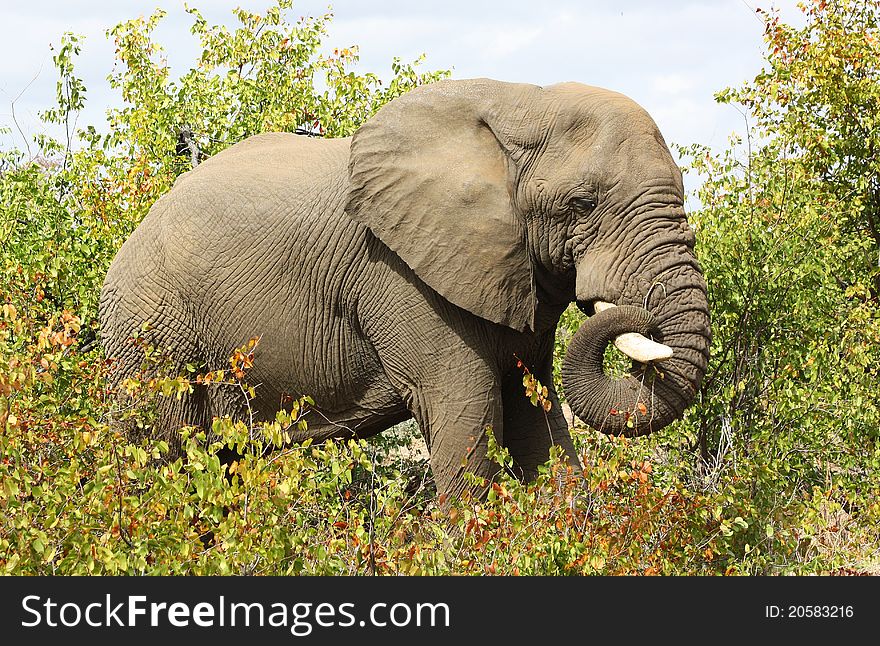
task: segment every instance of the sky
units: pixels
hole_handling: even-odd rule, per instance
[[[703,143],[721,149],[733,132],[745,133],[746,120],[737,107],[715,104],[713,93],[753,78],[762,68],[763,26],[754,9],[776,6],[787,23],[802,24],[804,20],[794,0],[629,0],[616,2],[592,0],[452,0],[420,2],[413,0],[337,0],[331,4],[334,16],[325,44],[326,50],[359,45],[361,58],[360,69],[391,78],[390,62],[395,55],[406,61],[427,53],[426,69],[452,69],[453,78],[484,77],[543,85],[572,80],[620,91],[637,101],[653,116],[668,143]],[[23,146],[24,138],[42,131],[37,112],[53,105],[56,79],[50,44],[58,44],[63,31],[72,31],[86,37],[75,69],[87,87],[87,104],[78,125],[101,124],[106,107],[121,103],[105,79],[112,69],[113,49],[104,32],[118,22],[162,8],[168,13],[157,32],[173,71],[184,72],[198,55],[196,39],[188,32],[192,21],[179,0],[0,0],[0,123],[13,131],[0,137],[0,147]],[[274,0],[188,0],[211,22],[235,23],[232,7],[263,11]],[[290,13],[291,19],[328,12],[327,0],[299,0]]]

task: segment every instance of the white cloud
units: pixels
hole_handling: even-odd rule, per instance
[[[690,78],[681,73],[674,73],[655,76],[652,80],[652,88],[659,93],[677,95],[692,89],[695,83],[693,78]]]
[[[534,43],[540,37],[544,30],[540,28],[507,25],[499,27],[494,27],[470,34],[474,53],[485,59],[496,60],[505,59],[526,49]]]
[[[453,68],[455,78],[482,76],[543,85],[570,80],[611,88],[629,95],[651,112],[668,141],[723,145],[732,130],[742,130],[742,118],[732,107],[714,104],[713,92],[753,77],[760,68],[763,49],[761,23],[743,0],[693,0],[689,2],[630,0],[614,3],[585,3],[572,0],[547,0],[539,5],[527,0],[447,0],[442,3],[416,3],[406,0],[335,0],[327,48],[360,45],[362,69],[389,75],[392,56],[411,60],[426,51],[428,68]],[[56,77],[48,48],[66,29],[88,33],[77,68],[88,89],[88,107],[80,123],[99,123],[107,106],[119,102],[105,80],[112,67],[112,46],[103,36],[104,30],[122,19],[151,13],[158,4],[169,12],[157,35],[166,46],[172,67],[191,64],[197,45],[188,32],[191,19],[184,13],[182,0],[36,0],[15,3],[0,25],[0,126],[11,126],[9,103],[43,67],[37,78],[15,106],[24,128],[32,132],[39,128],[35,112],[51,105]],[[229,10],[237,4],[252,10],[264,10],[270,0],[190,0],[211,21],[234,22]],[[330,0],[300,0],[294,4],[293,16],[325,14]],[[783,18],[799,20],[793,0],[784,0]]]

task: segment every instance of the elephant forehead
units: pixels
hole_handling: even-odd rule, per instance
[[[600,183],[606,182],[640,185],[645,181],[652,180],[676,184],[680,182],[680,172],[656,123],[644,109],[624,95],[599,88],[571,84],[562,94],[553,133],[543,151],[543,159],[538,159],[538,165],[553,169],[555,175],[564,172],[574,181],[591,178]]]
[[[624,94],[603,88],[575,83],[563,83],[545,88],[546,96],[556,104],[557,124],[563,130],[581,131],[585,129],[593,132],[603,130],[611,132],[617,129],[638,130],[646,133],[657,129],[655,122],[643,107]]]
[[[573,129],[561,134],[555,140],[551,139],[534,164],[532,175],[545,181],[545,188],[554,186],[565,193],[581,185],[598,187],[614,185],[620,188],[640,186],[644,182],[650,180],[664,184],[676,184],[680,179],[680,173],[659,131],[624,127],[615,130],[603,129],[597,132]]]

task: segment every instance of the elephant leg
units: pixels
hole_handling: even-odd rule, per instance
[[[125,273],[117,277],[112,288],[106,286],[102,292],[102,341],[107,357],[115,360],[111,381],[117,392],[115,423],[133,441],[151,437],[165,440],[169,446],[169,459],[180,455],[181,439],[178,429],[184,426],[197,426],[209,431],[211,421],[209,395],[202,386],[196,385],[192,392],[150,396],[145,389],[133,400],[122,386],[127,377],[144,383],[155,377],[186,375],[186,363],[200,364],[204,356],[197,331],[181,300],[174,294],[163,294],[164,278],[149,256],[140,272],[130,274]],[[150,429],[130,418],[129,412],[143,406],[149,407],[155,414]]]
[[[501,466],[488,457],[489,428],[499,445],[503,445],[504,426],[500,377],[497,362],[499,333],[484,321],[452,305],[424,286],[399,258],[381,247],[376,249],[376,266],[371,269],[372,281],[359,300],[358,324],[373,347],[389,383],[418,423],[430,453],[431,468],[439,496],[457,497],[466,491],[481,496]],[[486,484],[476,484],[468,473],[486,480]]]
[[[447,386],[445,391],[420,389],[414,398],[412,409],[424,436],[430,452],[430,463],[438,494],[450,497],[459,497],[466,491],[477,497],[484,495],[501,466],[488,456],[489,434],[493,435],[500,446],[503,442],[503,420],[500,402],[500,388],[493,378],[491,385],[463,379],[460,373],[456,378],[451,376],[447,384],[458,383],[454,389]],[[463,396],[457,397],[452,393],[458,388],[462,388]],[[471,382],[472,393],[466,393],[469,387],[464,381]],[[475,399],[473,392],[486,394]],[[478,481],[466,475],[471,474],[478,477]]]
[[[488,440],[490,430],[499,445],[503,445],[504,429],[499,380],[481,358],[475,356],[451,362],[447,360],[416,358],[415,363],[421,366],[430,366],[430,372],[413,369],[400,368],[400,363],[392,360],[385,364],[386,373],[406,406],[418,423],[430,454],[430,464],[438,495],[448,497],[459,497],[466,491],[478,497],[484,495],[500,465],[488,457]],[[467,477],[468,472],[487,482],[480,484]],[[457,348],[460,355],[464,348]]]
[[[551,445],[560,446],[575,472],[580,472],[580,464],[557,394],[553,388],[551,360],[547,359],[535,372],[540,382],[548,388],[548,398],[552,405],[548,412],[539,405],[533,406],[524,391],[521,372],[514,370],[507,374],[502,381],[502,394],[504,413],[504,444],[513,458],[516,475],[526,480],[534,479],[538,473],[538,467],[549,459]]]
[[[165,431],[170,435],[167,440],[172,450],[172,455],[176,455],[180,448],[181,437],[177,432],[180,428],[187,426],[194,426],[205,429],[210,429],[210,419],[207,409],[207,399],[203,387],[197,385],[192,392],[183,394],[179,398],[175,395],[169,396],[159,396],[157,403],[157,420],[156,427]]]
[[[488,487],[474,483],[465,474],[469,473],[490,480],[500,467],[488,457],[488,428],[499,444],[503,443],[503,423],[500,381],[495,371],[484,356],[462,342],[461,336],[438,317],[428,329],[399,325],[393,335],[377,335],[374,339],[386,376],[406,407],[418,423],[430,453],[430,464],[438,494],[458,498],[465,490],[480,496]],[[423,322],[434,314],[425,313]]]

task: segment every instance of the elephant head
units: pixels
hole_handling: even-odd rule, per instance
[[[637,435],[653,432],[680,416],[695,397],[707,365],[710,336],[706,286],[693,252],[694,237],[684,215],[682,177],[655,123],[643,109],[621,94],[573,83],[543,87],[480,80],[444,81],[419,88],[385,106],[356,133],[351,143],[349,200],[345,209],[401,257],[424,282],[454,304],[488,320],[524,332],[543,330],[555,324],[562,304],[574,301],[591,316],[579,329],[569,347],[563,372],[563,387],[573,411],[584,421],[603,432]],[[603,349],[614,339],[635,360],[630,376],[613,380],[602,372]]]

